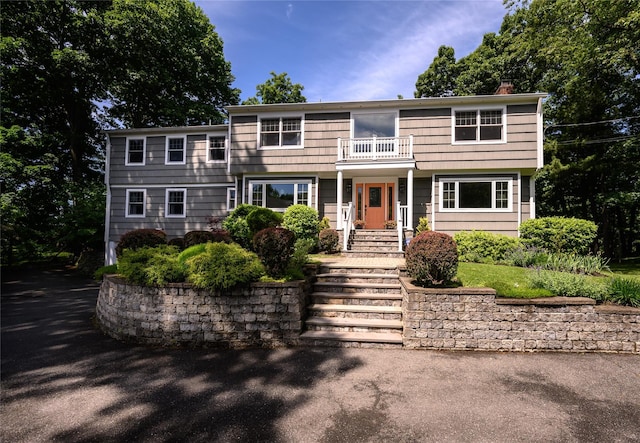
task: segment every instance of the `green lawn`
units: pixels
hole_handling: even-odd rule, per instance
[[[462,262],[459,263],[457,276],[461,283],[467,287],[490,287],[496,290],[498,295],[507,297],[522,298],[532,298],[553,296],[552,292],[542,289],[534,289],[529,287],[528,275],[534,271],[530,269],[506,266]]]
[[[635,277],[640,278],[640,258],[634,258],[632,259],[624,259],[621,263],[617,263],[613,262],[609,263],[609,267],[612,272],[618,275],[628,277]]]

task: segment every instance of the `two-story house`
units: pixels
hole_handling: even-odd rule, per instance
[[[398,234],[410,236],[420,217],[428,217],[431,229],[452,234],[462,230],[483,230],[516,236],[521,222],[536,215],[533,175],[543,162],[542,93],[342,102],[229,106],[227,125],[113,130],[108,133],[107,160],[106,263],[113,263],[115,246],[123,233],[140,228],[156,228],[164,230],[170,238],[182,236],[188,231],[206,229],[208,216],[226,216],[239,203],[249,203],[283,211],[292,204],[305,204],[317,209],[321,217],[328,216],[332,226],[344,234],[353,229],[355,220],[363,220],[367,229],[382,229],[389,220],[398,221]]]

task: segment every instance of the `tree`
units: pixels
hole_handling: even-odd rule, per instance
[[[293,84],[285,71],[279,75],[272,71],[270,74],[271,78],[266,80],[265,83],[256,86],[257,91],[256,96],[248,99],[243,102],[244,105],[260,104],[287,103],[302,103],[306,102],[306,98],[302,94],[303,86],[297,83]]]
[[[454,49],[451,47],[442,45],[438,50],[438,53],[427,70],[419,76],[416,85],[415,98],[425,97],[445,97],[454,95],[455,81],[458,75],[458,67],[456,64]]]
[[[100,244],[104,227],[103,140],[102,130],[115,125],[135,125],[139,126],[217,123],[224,121],[224,106],[238,103],[239,91],[231,87],[230,64],[224,60],[221,41],[203,12],[187,0],[115,0],[111,2],[69,0],[31,1],[3,2],[0,23],[2,29],[0,79],[2,99],[0,118],[0,167],[2,235],[2,259],[31,259],[43,252],[63,249],[78,252],[81,248]]]

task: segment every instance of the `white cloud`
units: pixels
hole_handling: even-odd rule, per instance
[[[294,4],[290,3],[287,5],[286,14],[287,19],[290,19],[293,13],[293,5]]]

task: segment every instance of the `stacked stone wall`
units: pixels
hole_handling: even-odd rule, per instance
[[[224,293],[211,293],[196,289],[187,284],[170,284],[165,287],[155,288],[132,285],[115,276],[106,276],[103,281],[100,290],[96,310],[97,321],[103,331],[117,339],[139,343],[161,345],[211,346],[238,348],[253,346],[274,347],[298,344],[302,328],[307,301],[304,281],[281,283],[255,283],[248,287]]]
[[[403,344],[405,348],[518,351],[547,351],[552,350],[582,352],[586,351],[640,353],[640,309],[620,306],[596,305],[593,299],[558,297],[533,300],[496,298],[495,290],[482,288],[430,289],[413,286],[409,278],[401,278],[403,295]]]

